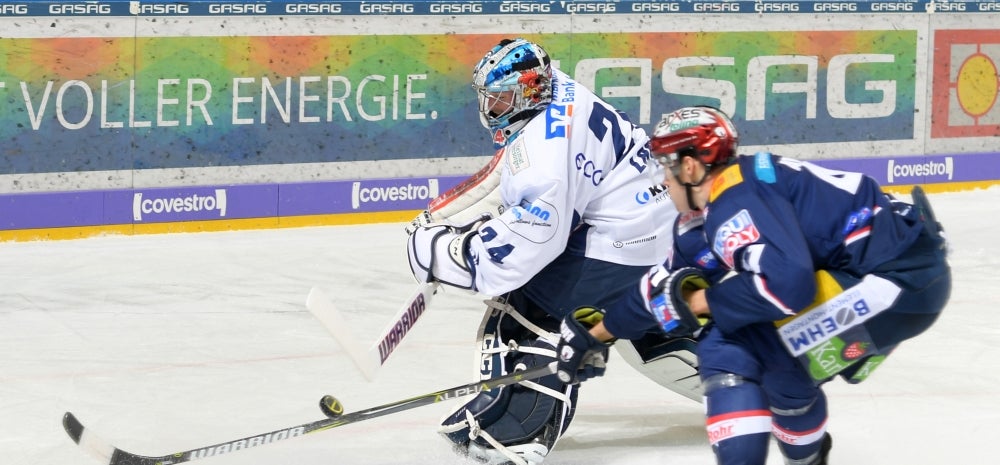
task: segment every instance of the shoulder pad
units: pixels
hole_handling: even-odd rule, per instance
[[[713,179],[709,196],[709,202],[713,202],[724,192],[730,188],[743,182],[743,178],[739,164],[734,164],[724,169],[714,180]]]

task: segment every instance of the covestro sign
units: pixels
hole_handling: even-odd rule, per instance
[[[158,196],[154,194],[145,194],[141,192],[134,193],[133,200],[133,220],[138,221],[150,220],[151,217],[192,213],[201,218],[207,212],[209,216],[222,218],[226,217],[227,203],[226,189],[215,189],[211,195],[194,194]]]
[[[438,196],[439,192],[438,180],[432,178],[423,183],[405,182],[398,184],[384,182],[352,182],[352,210],[360,210],[364,204],[380,204],[413,201],[428,201]]]
[[[931,160],[916,162],[907,162],[895,159],[889,159],[887,167],[887,178],[889,183],[910,182],[919,183],[926,182],[925,178],[931,177],[936,178],[946,178],[948,182],[954,179],[954,163],[952,157],[947,157],[939,161]]]

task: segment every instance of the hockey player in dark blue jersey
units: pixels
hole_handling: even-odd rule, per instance
[[[708,436],[719,465],[765,464],[770,438],[774,436],[788,465],[825,465],[833,441],[826,431],[827,405],[821,385],[838,376],[853,384],[864,380],[901,342],[922,333],[936,320],[949,298],[951,286],[945,239],[920,188],[914,190],[912,203],[901,202],[886,194],[874,180],[859,173],[829,170],[808,162],[762,152],[751,156],[736,156],[737,132],[729,118],[716,108],[690,106],[671,113],[656,127],[650,144],[654,157],[667,167],[665,184],[680,213],[679,227],[685,218],[699,217],[702,224],[689,230],[701,235],[701,240],[675,238],[675,249],[667,265],[648,274],[633,302],[643,300],[668,334],[696,333],[699,376],[706,400]],[[560,371],[572,372],[586,353],[616,335],[600,325],[583,332],[568,319],[564,323]]]

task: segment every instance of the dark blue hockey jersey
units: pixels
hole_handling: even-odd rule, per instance
[[[894,210],[891,200],[874,180],[862,174],[830,170],[808,162],[761,153],[753,156],[739,156],[736,162],[720,173],[713,182],[705,212],[704,235],[721,268],[738,272],[708,289],[706,295],[716,325],[724,331],[732,331],[748,324],[779,320],[803,310],[812,303],[816,292],[814,272],[821,269],[840,270],[860,277],[899,255],[915,241],[922,227],[921,223],[911,221]]]

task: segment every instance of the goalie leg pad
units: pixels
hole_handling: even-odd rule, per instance
[[[443,419],[439,432],[454,445],[455,451],[489,463],[537,464],[541,462],[565,430],[572,418],[576,399],[576,386],[562,384],[554,374],[539,379],[480,393],[469,402],[459,407]],[[479,329],[478,341],[477,374],[482,379],[498,376],[548,363],[555,359],[555,344],[559,337],[544,330],[530,321],[508,304],[506,298],[494,298],[486,302],[489,309]]]
[[[505,458],[518,463],[512,455],[524,459],[526,463],[538,463],[554,446],[565,430],[572,418],[577,394],[576,386],[564,384],[553,374],[538,379],[481,393],[472,400],[444,419],[440,432],[453,443],[458,451],[489,461]],[[515,372],[549,363],[555,359],[555,347],[548,341],[541,339],[527,342],[520,346],[521,350],[540,349],[546,354],[519,352],[512,359]],[[526,451],[537,459],[529,460],[518,451]]]

